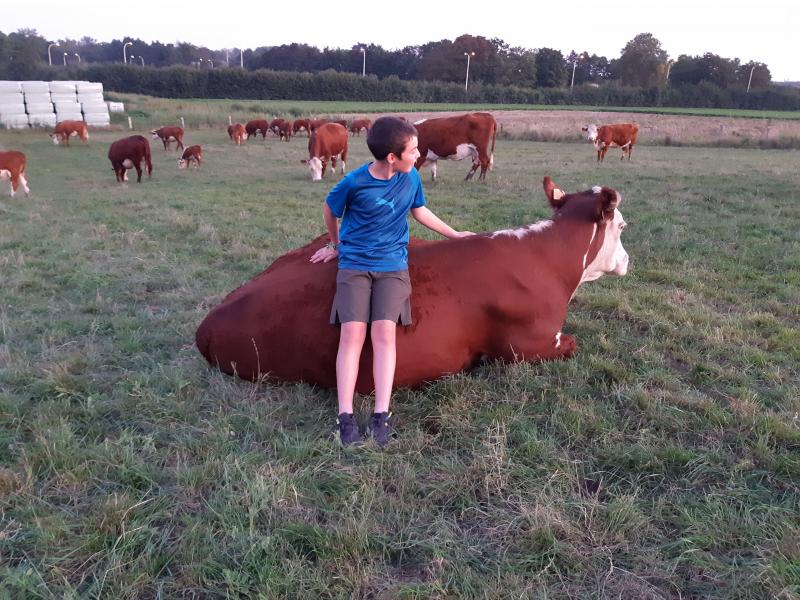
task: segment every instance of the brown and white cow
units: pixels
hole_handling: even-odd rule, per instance
[[[269,123],[264,119],[255,119],[249,121],[245,124],[245,128],[247,136],[247,138],[254,137],[260,132],[264,140],[269,127]]]
[[[183,153],[181,159],[178,160],[177,165],[179,169],[185,169],[193,162],[195,168],[200,168],[202,165],[202,149],[200,145],[193,145],[186,148]]]
[[[245,129],[245,126],[240,123],[236,123],[228,126],[228,134],[230,138],[236,145],[240,145],[247,137],[247,133]]]
[[[371,119],[365,118],[355,119],[351,122],[349,129],[353,136],[360,135],[361,129],[368,133],[372,123]]]
[[[536,361],[567,358],[577,352],[575,338],[562,332],[568,304],[582,282],[594,280],[605,274],[623,276],[628,270],[628,256],[620,241],[625,222],[618,208],[621,198],[616,190],[603,187],[567,195],[546,177],[543,187],[554,214],[549,219],[528,225],[453,240],[427,241],[413,240],[409,247],[413,326],[398,328],[395,385],[411,387],[473,367],[484,357],[509,361]],[[309,263],[310,256],[328,241],[327,234],[283,256],[246,284],[231,293],[207,315],[196,332],[197,347],[209,363],[227,373],[254,380],[264,375],[275,381],[308,383],[332,389],[336,384],[335,365],[340,329],[329,324],[328,317],[335,290],[337,262]],[[356,388],[362,394],[373,390],[371,349],[364,348]]]
[[[131,168],[135,168],[137,172],[137,182],[141,182],[142,170],[142,163],[144,163],[148,173],[148,178],[150,178],[152,173],[152,168],[150,144],[146,138],[140,135],[134,135],[113,142],[109,148],[108,157],[111,162],[114,171],[118,182],[123,182],[128,180],[126,171]]]
[[[305,130],[310,137],[310,132],[309,119],[295,119],[292,124],[292,133],[296,135],[298,133],[302,130]]]
[[[184,135],[184,131],[181,127],[175,126],[167,126],[169,127],[164,127],[151,131],[152,139],[159,139],[163,142],[165,151],[169,149],[169,146],[172,141],[176,141],[176,151],[179,149],[183,150],[184,146],[182,140]]]
[[[326,123],[314,130],[309,140],[308,147],[309,159],[300,161],[308,164],[312,181],[319,181],[324,177],[328,161],[331,161],[331,172],[335,172],[337,157],[341,156],[341,172],[345,173],[348,148],[348,134],[346,128],[336,123]]]
[[[619,124],[599,126],[591,124],[581,129],[587,134],[587,139],[592,142],[597,150],[597,161],[602,163],[609,147],[615,146],[620,147],[622,151],[621,161],[627,156],[629,162],[631,158],[632,149],[636,142],[639,128],[636,124]]]
[[[479,179],[485,179],[487,170],[492,170],[497,126],[495,119],[490,113],[477,112],[456,116],[421,120],[413,124],[418,132],[418,146],[420,157],[415,165],[418,170],[427,162],[431,163],[432,180],[437,178],[437,161],[441,158],[451,160],[461,160],[470,156],[473,164],[465,179],[470,181],[479,166],[481,170]]]
[[[279,131],[281,124],[287,122],[281,118],[276,118],[269,122],[269,130],[277,136],[279,135]]]
[[[281,120],[281,123],[278,124],[277,134],[281,140],[289,141],[293,133],[293,125],[291,121]]]
[[[320,118],[318,119],[309,119],[309,130],[312,134],[316,129],[325,124],[331,122],[325,118]]]
[[[89,141],[89,134],[87,126],[85,122],[80,120],[65,120],[56,124],[54,131],[50,135],[54,145],[62,144],[69,147],[69,138],[73,136],[79,137],[84,142]]]
[[[24,153],[17,151],[0,151],[0,181],[10,179],[10,197],[14,196],[20,185],[22,186],[26,196],[30,196],[30,191],[27,180],[25,176],[26,156]]]

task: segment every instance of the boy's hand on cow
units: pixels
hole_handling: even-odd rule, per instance
[[[324,263],[328,262],[338,257],[338,249],[328,246],[324,246],[326,247],[321,248],[314,253],[310,259],[310,262],[315,263],[323,262]]]
[[[456,237],[460,238],[473,236],[478,235],[473,232],[469,231],[457,231],[456,233]]]

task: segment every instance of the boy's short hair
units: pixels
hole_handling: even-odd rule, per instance
[[[403,151],[409,138],[417,135],[417,130],[411,123],[398,117],[387,116],[378,118],[372,125],[367,136],[367,144],[370,151],[377,160],[384,160],[391,152],[399,158]]]

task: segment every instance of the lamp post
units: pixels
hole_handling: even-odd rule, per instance
[[[753,65],[751,68],[748,81],[746,93],[750,93],[749,92],[751,85],[753,73],[756,66],[757,65]]]
[[[130,46],[134,43],[130,42],[126,42],[123,46],[123,60],[124,64],[128,64],[128,62],[126,50],[127,46]]]
[[[243,64],[243,49],[240,49],[240,68],[244,69]]]
[[[362,54],[362,77],[366,76],[365,75],[365,63],[366,55],[365,48],[361,46],[360,50]]]
[[[209,58],[210,59],[207,59],[210,64],[210,68],[213,69],[213,60]]]
[[[225,58],[226,66],[229,66],[229,51],[226,47],[225,52]]]
[[[666,76],[665,79],[665,85],[667,85],[672,64],[675,62],[671,60],[667,62]]]
[[[575,74],[577,63],[577,61],[573,61],[573,68],[572,72],[570,90],[572,91],[574,84]]]
[[[464,54],[467,58],[466,76],[465,81],[465,91],[469,90],[468,89],[469,74],[470,58],[473,56],[475,56],[475,52],[464,52]]]
[[[47,50],[48,54],[48,61],[50,66],[52,66],[51,48],[54,47],[58,47],[58,44],[54,43],[50,43]]]
[[[64,52],[63,55],[63,65],[66,66],[67,64],[66,59],[67,61],[67,52]]]
[[[141,66],[144,67],[145,65],[144,59],[143,56],[140,55],[139,57],[141,61]]]
[[[79,65],[81,62],[81,58],[79,54],[77,52],[73,55],[77,57]]]

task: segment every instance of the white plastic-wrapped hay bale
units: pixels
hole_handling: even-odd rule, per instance
[[[71,94],[75,95],[77,90],[75,82],[69,81],[53,81],[49,83],[49,90],[51,94]]]
[[[103,85],[101,82],[97,82],[77,81],[76,86],[78,94],[100,94],[102,97],[103,91]]]
[[[0,107],[0,126],[7,128],[27,128],[29,123],[28,120],[28,115],[24,113],[21,114],[17,113],[2,113],[2,107]]]
[[[21,92],[22,88],[20,82],[16,81],[0,80],[0,94],[17,92]]]
[[[48,82],[42,81],[20,81],[23,93],[49,93],[50,90]]]
[[[0,101],[0,114],[10,115],[13,114],[26,114],[24,103],[17,101],[13,100],[8,102],[4,102],[1,98]]]
[[[77,103],[55,103],[55,110],[58,121],[67,120],[82,120],[83,116],[80,107]]]
[[[110,116],[106,113],[91,113],[84,116],[85,122],[89,125],[96,127],[104,127],[110,125]]]
[[[120,102],[116,102],[108,101],[107,104],[109,112],[124,112],[125,108],[124,103]]]
[[[77,98],[79,103],[84,104],[104,104],[103,96],[102,93],[90,92],[85,93],[78,93]]]
[[[54,112],[54,107],[51,102],[41,103],[35,103],[28,102],[26,105],[26,110],[29,115],[35,114],[52,113]]]
[[[56,114],[51,110],[51,112],[29,113],[28,117],[31,127],[55,127],[57,120]]]
[[[68,102],[77,103],[77,96],[74,92],[72,93],[54,92],[56,93],[51,93],[51,98],[54,103],[63,102]]]
[[[38,105],[47,103],[52,105],[52,100],[49,93],[43,93],[29,92],[24,95],[26,105],[30,105],[33,104]]]

